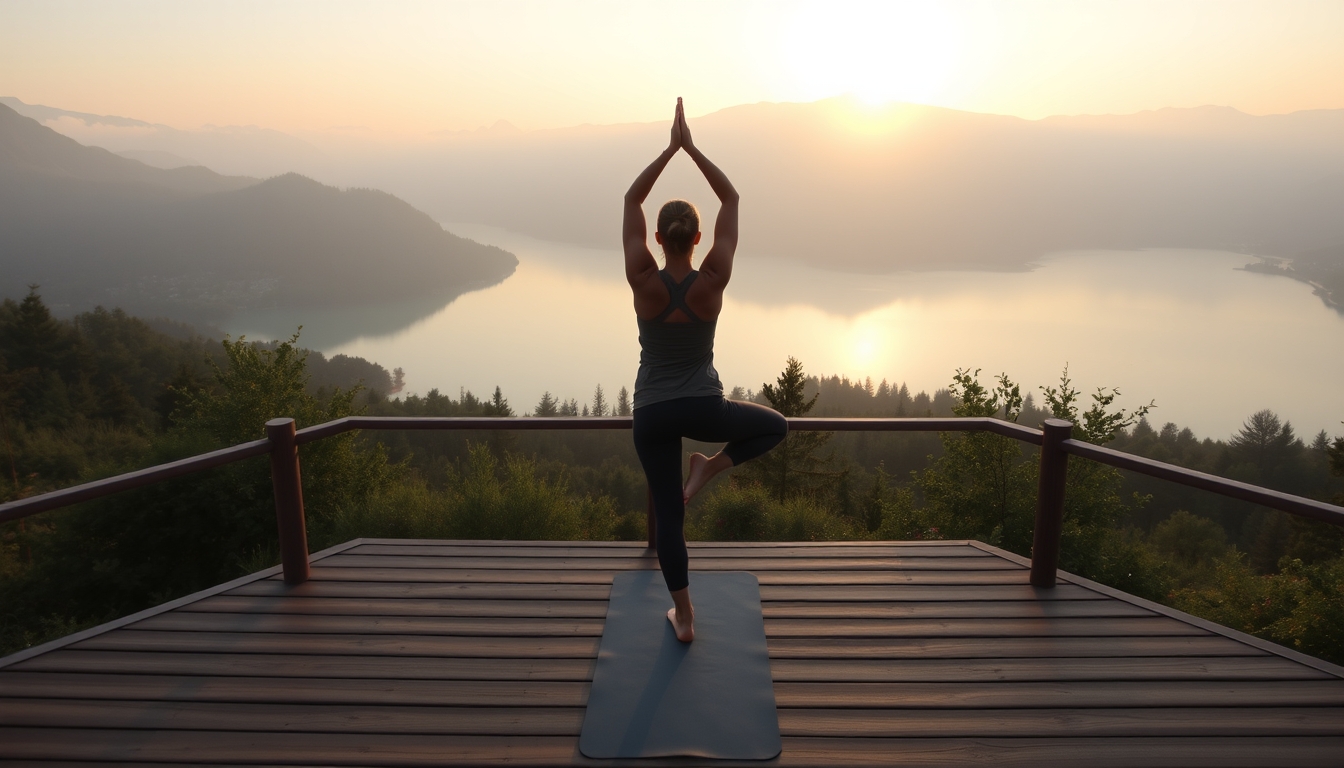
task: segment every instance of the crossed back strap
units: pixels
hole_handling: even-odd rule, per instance
[[[665,270],[660,270],[660,275],[669,293],[669,302],[667,306],[653,321],[658,322],[664,322],[675,310],[680,309],[694,322],[705,322],[690,309],[685,300],[686,293],[697,277],[699,271],[692,270],[679,285]]]

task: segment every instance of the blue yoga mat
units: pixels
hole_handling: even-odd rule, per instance
[[[690,588],[695,611],[696,641],[686,645],[677,640],[665,613],[673,606],[660,571],[638,571],[618,574],[614,581],[603,635],[579,743],[580,752],[588,758],[644,758],[682,756],[739,760],[769,760],[779,755],[782,749],[756,576],[749,573],[690,573]]]

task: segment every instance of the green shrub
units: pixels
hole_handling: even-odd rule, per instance
[[[1344,663],[1344,557],[1308,566],[1299,560],[1286,558],[1279,563],[1280,573],[1259,575],[1249,566],[1243,553],[1231,552],[1216,562],[1216,582],[1210,586],[1181,589],[1171,595],[1171,602],[1179,609],[1224,625],[1336,663]]]
[[[712,541],[809,541],[861,539],[853,521],[834,514],[809,497],[796,496],[780,501],[758,484],[743,485],[724,484],[706,497],[688,515],[686,535],[688,539]]]

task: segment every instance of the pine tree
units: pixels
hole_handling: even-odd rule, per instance
[[[591,415],[600,417],[608,415],[608,408],[602,387],[599,383],[594,390]]]
[[[497,385],[495,389],[491,400],[483,405],[482,410],[483,414],[487,416],[506,417],[511,417],[515,415],[508,402],[502,395],[501,388]]]
[[[632,412],[630,399],[630,395],[626,387],[622,386],[618,394],[618,399],[616,409],[618,416],[630,416]]]
[[[534,415],[541,417],[554,417],[560,415],[559,402],[553,397],[549,391],[545,391],[534,410]]]
[[[821,456],[818,451],[830,441],[832,433],[827,432],[792,432],[774,449],[743,467],[735,476],[736,483],[757,482],[777,499],[782,500],[801,495],[815,496],[834,489],[843,472],[831,469],[833,455]],[[763,384],[761,392],[775,410],[787,417],[803,416],[816,405],[818,394],[806,399],[804,391],[806,382],[801,362],[790,356],[775,385]]]

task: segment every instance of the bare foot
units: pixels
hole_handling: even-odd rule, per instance
[[[717,474],[732,465],[731,460],[721,452],[710,458],[698,453],[694,453],[690,455],[688,476],[683,489],[683,499],[686,504]]]
[[[689,620],[683,625],[678,623],[676,616],[676,608],[674,607],[667,612],[667,617],[673,628],[678,640],[684,643],[691,643],[694,639],[693,613]]]

